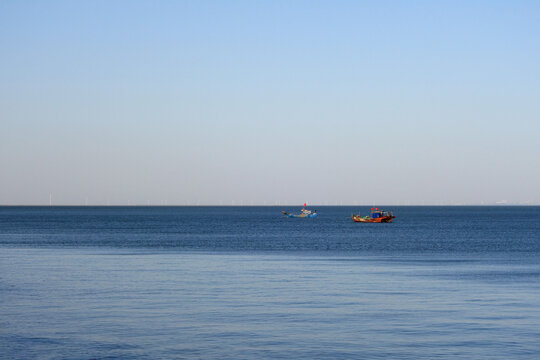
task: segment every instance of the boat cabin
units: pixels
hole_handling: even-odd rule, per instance
[[[371,208],[371,217],[374,219],[380,218],[382,217],[393,216],[393,213],[389,211],[385,211],[381,210],[378,208]]]

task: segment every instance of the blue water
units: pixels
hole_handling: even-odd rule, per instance
[[[391,224],[353,224],[350,213],[368,213],[368,207],[319,207],[317,219],[291,219],[282,217],[279,207],[0,207],[0,359],[155,359],[159,358],[216,359],[540,359],[540,207],[392,207],[398,218]]]

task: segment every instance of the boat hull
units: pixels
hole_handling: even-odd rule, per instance
[[[281,212],[287,217],[290,218],[313,218],[317,217],[317,213],[305,214],[294,214],[288,213],[284,211]]]
[[[367,217],[363,217],[359,215],[353,215],[352,218],[354,222],[371,223],[391,223],[395,217],[396,216],[386,216],[375,218]]]

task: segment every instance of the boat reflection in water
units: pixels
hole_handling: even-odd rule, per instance
[[[371,208],[371,216],[352,215],[352,219],[356,222],[375,223],[387,223],[392,222],[395,217],[391,211],[385,211],[378,208]]]

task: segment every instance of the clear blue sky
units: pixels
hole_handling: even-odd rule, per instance
[[[129,1],[1,1],[0,6],[0,204],[48,204],[51,192],[54,204],[161,204],[222,204],[241,203],[386,204],[493,203],[497,201],[540,203],[540,2],[534,1]]]

